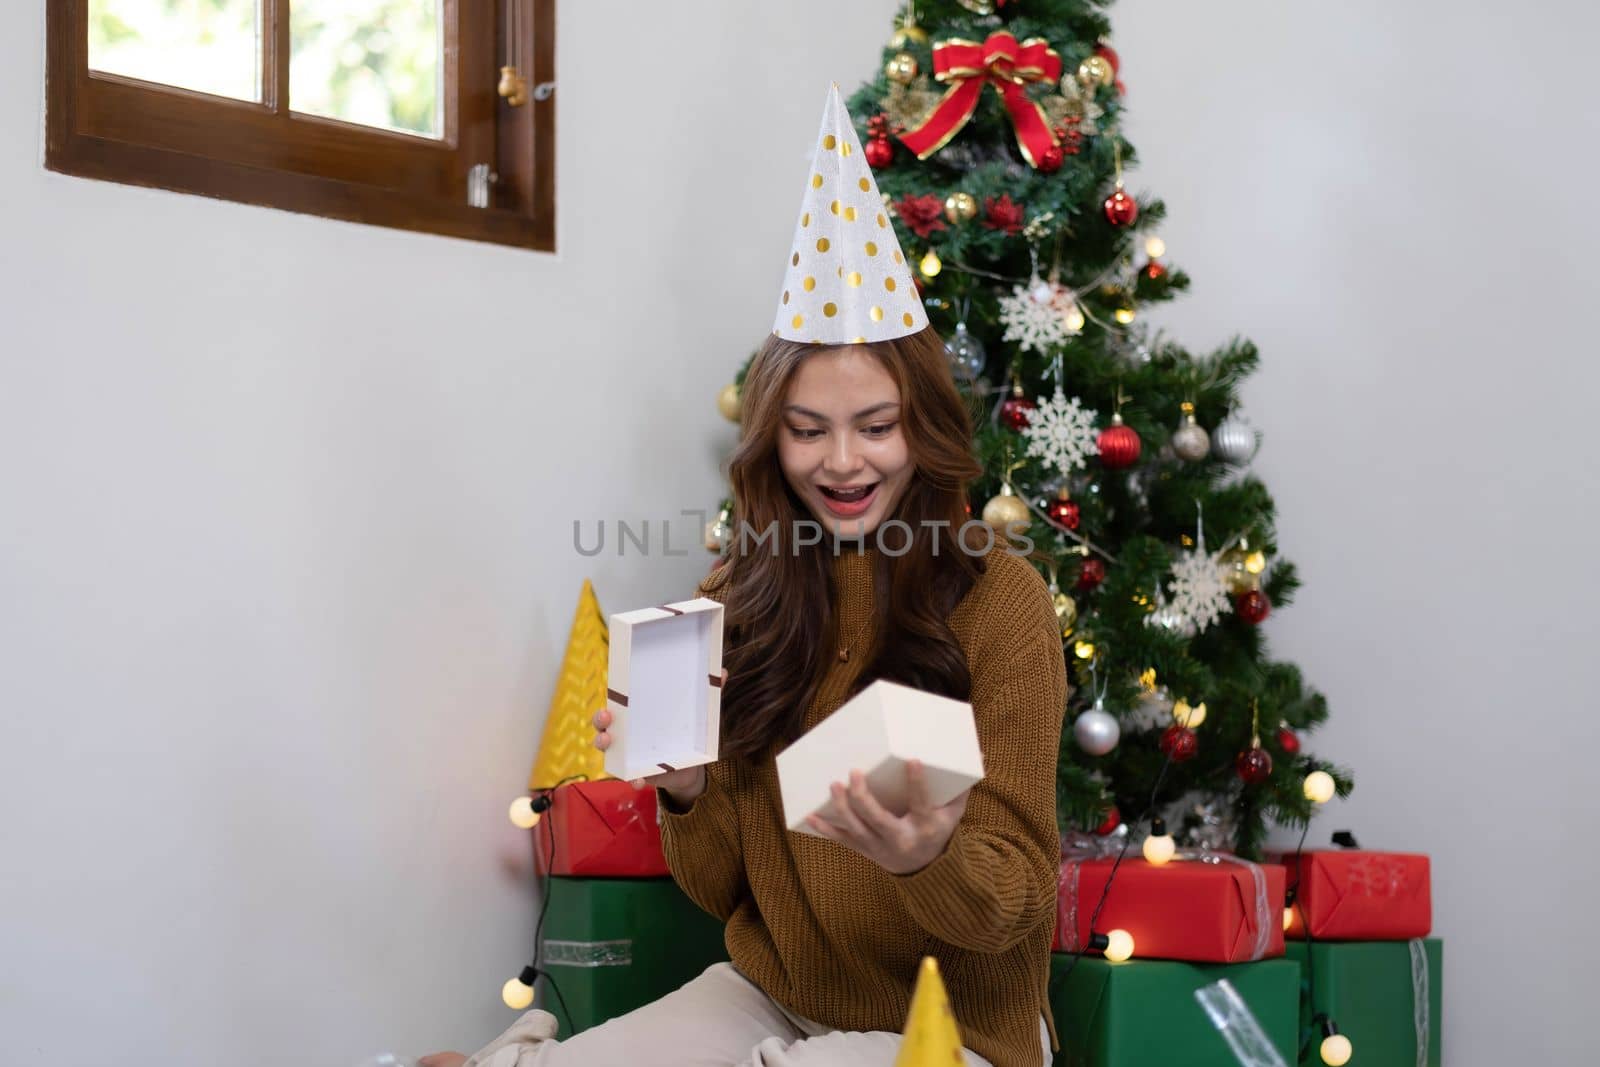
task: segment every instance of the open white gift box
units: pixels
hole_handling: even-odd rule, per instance
[[[604,755],[606,772],[625,780],[713,762],[718,758],[722,677],[723,605],[707,597],[610,615],[607,708],[612,716],[611,743]]]
[[[893,814],[902,815],[908,810],[905,766],[913,758],[924,763],[931,802],[936,806],[946,804],[985,776],[971,704],[879,679],[863,690],[776,757],[785,822],[791,831],[813,833],[804,820],[813,812],[827,818],[836,812],[830,790],[834,781],[848,785],[849,772],[860,769],[874,798]]]

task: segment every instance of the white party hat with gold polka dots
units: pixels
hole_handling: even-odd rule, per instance
[[[856,131],[835,84],[830,88],[803,199],[773,332],[786,340],[823,344],[871,343],[910,335],[928,326],[928,320]]]

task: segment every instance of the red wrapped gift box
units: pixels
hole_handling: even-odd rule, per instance
[[[1258,865],[1227,855],[1210,855],[1203,858],[1177,859],[1158,867],[1139,859],[1124,859],[1094,927],[1100,934],[1120,928],[1133,935],[1135,957],[1229,964],[1284,955],[1282,918],[1286,870],[1277,864]],[[1056,951],[1078,951],[1090,938],[1090,921],[1113,866],[1112,859],[1062,860],[1055,946]]]
[[[576,782],[561,787],[552,794],[552,804],[532,830],[536,871],[543,876],[549,863],[552,834],[555,847],[553,874],[561,876],[639,878],[667,876],[669,872],[662,850],[655,789],[635,790],[627,781],[608,779],[591,782]]]
[[[1307,922],[1313,938],[1340,940],[1404,940],[1427,937],[1432,930],[1430,864],[1428,855],[1357,850],[1304,851],[1297,866],[1294,854],[1279,857],[1287,872],[1287,885],[1297,885],[1295,907],[1287,936],[1303,939]]]

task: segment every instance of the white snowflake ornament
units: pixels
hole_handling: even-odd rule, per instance
[[[999,298],[1000,319],[1005,328],[1002,340],[1018,342],[1020,350],[1047,354],[1054,347],[1064,343],[1080,332],[1082,325],[1081,312],[1075,317],[1071,312],[1077,310],[1071,291],[1055,283],[1042,281],[1036,278],[1027,286],[1014,286],[1012,296]]]
[[[1192,620],[1197,631],[1204,632],[1209,625],[1218,621],[1222,614],[1233,611],[1226,586],[1222,568],[1217,558],[1204,550],[1203,545],[1200,549],[1188,552],[1173,566],[1171,582],[1168,587],[1172,594],[1171,608]]]
[[[1077,397],[1067,398],[1059,387],[1050,399],[1039,398],[1036,408],[1028,414],[1029,424],[1022,432],[1028,443],[1026,456],[1043,458],[1065,475],[1070,475],[1074,470],[1084,466],[1087,457],[1098,453],[1095,412],[1082,407]]]

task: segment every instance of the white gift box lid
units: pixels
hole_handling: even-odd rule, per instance
[[[875,799],[896,816],[907,812],[905,765],[914,758],[925,765],[931,803],[943,806],[985,776],[971,704],[880,679],[864,689],[776,757],[785,822],[790,831],[813,833],[804,820],[814,812],[827,817],[834,811],[830,790],[833,782],[847,783],[850,771],[861,770]]]
[[[723,605],[706,597],[610,615],[607,706],[612,716],[611,743],[603,758],[606,772],[625,780],[713,762],[718,758],[722,677]]]

